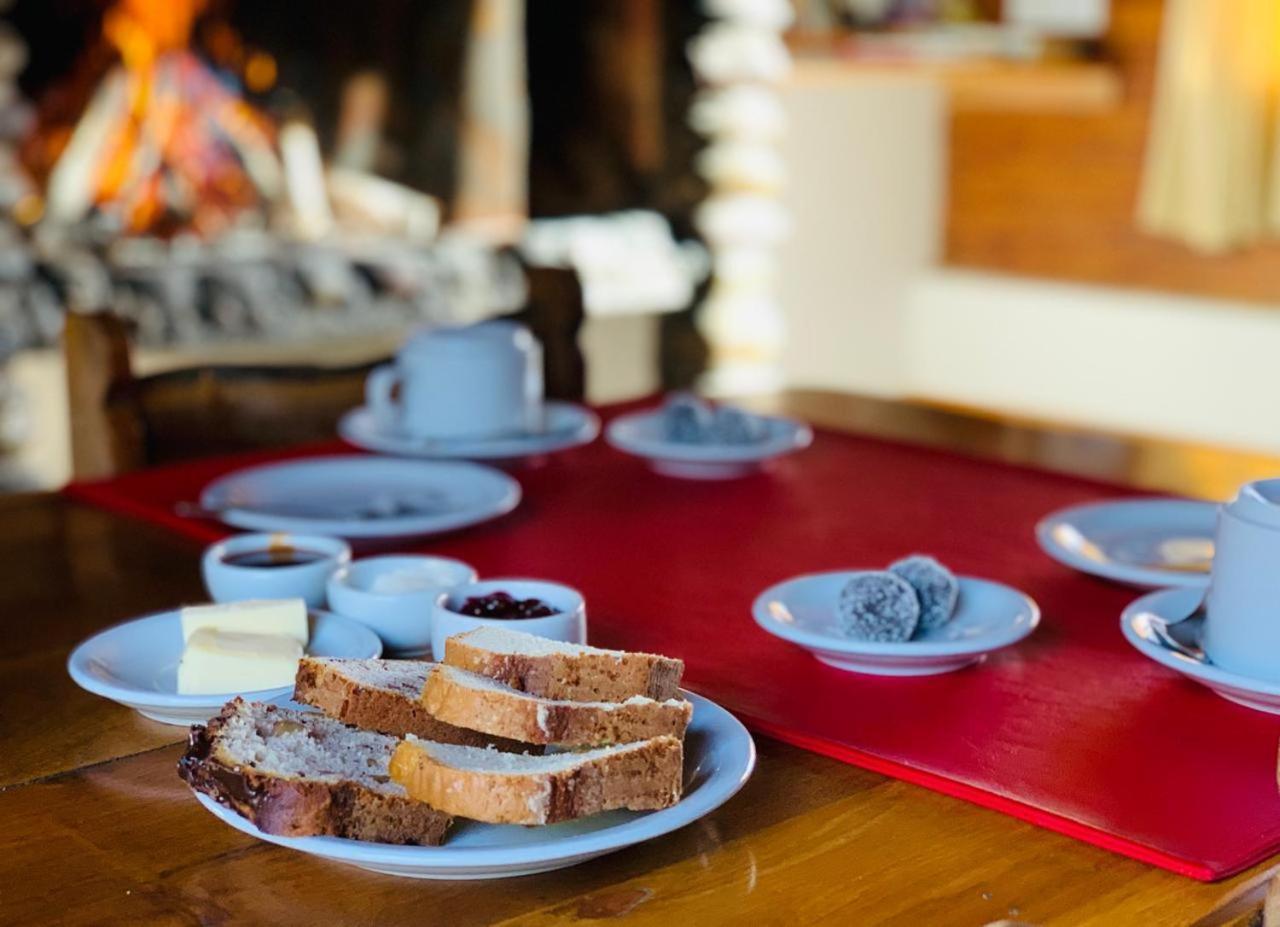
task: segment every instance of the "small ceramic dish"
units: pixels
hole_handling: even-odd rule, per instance
[[[1198,608],[1204,596],[1202,589],[1161,589],[1140,597],[1127,607],[1121,615],[1121,629],[1127,641],[1143,655],[1207,687],[1223,698],[1252,709],[1272,714],[1280,714],[1280,683],[1253,678],[1225,670],[1203,657],[1197,659],[1181,649],[1175,650],[1162,640],[1158,628],[1172,628],[1182,625],[1175,633],[1195,650],[1199,649],[1203,624],[1199,618],[1189,618]]]
[[[339,538],[283,533],[264,533],[233,536],[208,547],[202,557],[202,574],[206,588],[214,602],[227,602],[250,599],[303,598],[311,609],[325,606],[327,580],[331,574],[351,560],[351,547]],[[233,562],[237,556],[263,554],[270,558],[272,551],[286,552],[290,550],[315,555],[304,563],[244,564]]]
[[[456,439],[433,439],[421,438],[388,428],[380,422],[372,409],[364,405],[345,414],[338,424],[339,435],[348,443],[367,451],[398,456],[444,459],[511,460],[558,452],[591,443],[600,433],[600,419],[594,412],[578,404],[560,401],[546,401],[543,407],[543,427],[539,431],[484,438]]]
[[[764,631],[808,649],[819,661],[842,670],[889,676],[922,676],[949,672],[983,660],[988,654],[1016,643],[1034,631],[1041,618],[1036,603],[1022,592],[996,582],[959,576],[960,594],[955,614],[946,624],[906,642],[876,642],[847,637],[838,628],[835,609],[840,592],[850,579],[866,571],[838,571],[800,576],[772,586],[759,595],[753,605],[753,618]]]
[[[1208,586],[1218,508],[1215,503],[1178,499],[1124,499],[1072,507],[1049,514],[1035,527],[1039,546],[1054,560],[1083,572],[1140,588]]]
[[[431,638],[433,651],[437,659],[443,658],[445,641],[448,637],[484,626],[498,627],[571,643],[587,644],[587,628],[585,602],[581,594],[570,587],[555,583],[534,580],[513,578],[488,580],[457,587],[448,592],[438,595],[433,613]],[[555,609],[555,613],[547,617],[503,619],[486,618],[462,614],[456,610],[469,598],[484,596],[503,591],[518,599],[538,599]]]
[[[180,610],[170,610],[141,617],[106,629],[78,645],[68,658],[67,669],[74,682],[88,691],[130,707],[146,717],[164,723],[184,726],[209,720],[228,701],[237,696],[269,702],[290,697],[293,686],[247,692],[208,694],[178,694],[177,689],[177,669],[184,647]],[[310,635],[305,651],[308,655],[373,659],[382,653],[381,642],[371,629],[354,620],[314,609],[310,613]]]
[[[736,478],[756,472],[769,460],[809,447],[814,435],[808,425],[793,419],[760,415],[767,433],[762,441],[741,444],[673,442],[666,437],[663,411],[656,409],[622,416],[611,421],[606,430],[606,441],[618,450],[647,459],[654,471],[673,477],[710,480]]]
[[[329,606],[335,613],[357,620],[371,628],[379,637],[388,651],[396,656],[410,657],[430,655],[434,606],[441,593],[460,585],[474,583],[478,575],[470,565],[455,559],[434,556],[394,555],[363,558],[340,568],[329,577],[327,590]]]

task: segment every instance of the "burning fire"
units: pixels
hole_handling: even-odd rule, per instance
[[[120,59],[95,89],[49,173],[47,215],[56,220],[75,222],[94,209],[115,218],[126,232],[160,234],[189,229],[210,237],[228,226],[246,211],[260,209],[276,195],[281,185],[274,126],[189,47],[193,29],[209,0],[116,0],[104,15],[103,34]],[[275,78],[274,60],[260,53],[239,56],[249,82],[256,90]],[[241,51],[233,33],[226,26],[218,35],[236,51]]]

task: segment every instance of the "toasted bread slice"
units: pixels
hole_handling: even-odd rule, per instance
[[[526,751],[529,745],[450,724],[432,717],[420,699],[428,673],[436,663],[410,660],[350,659],[304,656],[299,662],[295,683],[294,700],[317,707],[335,719],[359,728],[400,736],[411,733],[421,738],[439,742],[477,746],[494,746],[501,750]]]
[[[391,777],[413,797],[454,815],[484,822],[531,825],[549,824],[615,809],[652,810],[673,806],[681,798],[683,754],[681,741],[668,735],[648,740],[586,751],[527,756],[478,748],[440,744],[408,737],[397,746],[390,763]]]
[[[637,695],[661,701],[678,697],[680,681],[684,666],[682,661],[653,654],[616,651],[556,641],[506,629],[486,626],[448,638],[445,645],[444,663],[495,679],[515,689],[544,698],[578,701],[622,701]]]
[[[236,811],[266,833],[288,836],[326,835],[397,844],[439,845],[452,820],[449,815],[412,798],[389,775],[388,763],[398,742],[394,737],[354,729],[318,713],[297,711],[263,703],[250,703],[237,698],[206,724],[192,727],[187,751],[178,763],[179,774],[190,786]]]
[[[490,678],[446,665],[435,665],[428,674],[422,697],[427,712],[437,719],[499,737],[540,745],[595,746],[645,740],[665,734],[682,739],[692,714],[692,704],[680,698],[660,702],[636,695],[622,702],[582,702],[544,699],[520,692]]]

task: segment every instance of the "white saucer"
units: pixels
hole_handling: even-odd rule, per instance
[[[949,672],[982,660],[989,653],[1014,644],[1029,635],[1039,624],[1040,614],[1037,604],[1022,592],[996,582],[959,576],[960,592],[956,613],[947,624],[906,642],[876,642],[845,637],[836,626],[836,605],[840,592],[849,579],[863,571],[838,571],[800,576],[772,586],[757,597],[752,610],[756,623],[766,631],[810,650],[819,661],[842,670],[886,676],[923,676]]]
[[[1036,526],[1036,537],[1043,550],[1059,562],[1084,572],[1141,588],[1206,587],[1209,580],[1209,561],[1171,562],[1164,547],[1171,542],[1186,542],[1212,549],[1218,506],[1214,503],[1177,499],[1129,499],[1070,507],[1050,514]]]
[[[767,427],[767,437],[762,441],[748,444],[698,443],[674,442],[666,439],[662,409],[655,409],[621,416],[611,421],[606,430],[606,439],[610,445],[622,451],[647,459],[655,471],[673,477],[710,480],[734,478],[756,472],[768,460],[808,447],[814,437],[809,425],[790,418],[761,416]]]
[[[1205,661],[1201,661],[1164,646],[1151,628],[1151,618],[1163,620],[1168,625],[1174,625],[1195,610],[1204,595],[1202,589],[1162,589],[1141,597],[1127,607],[1121,615],[1121,629],[1128,642],[1144,655],[1206,686],[1225,699],[1256,710],[1272,714],[1280,714],[1280,683],[1256,679],[1230,672]]]
[[[170,610],[131,620],[100,632],[77,646],[68,659],[67,668],[72,679],[83,689],[134,709],[144,716],[163,723],[182,725],[206,721],[237,695],[262,701],[276,701],[291,696],[293,685],[254,692],[193,695],[177,694],[177,666],[184,648],[179,610]],[[361,658],[372,658],[380,656],[383,646],[375,633],[360,622],[324,611],[311,610],[310,638],[305,651],[310,655]]]
[[[247,834],[278,845],[327,859],[387,874],[428,879],[480,879],[518,876],[562,868],[669,833],[710,813],[734,795],[752,774],[756,755],[751,736],[731,714],[703,697],[685,692],[695,709],[685,742],[685,786],[683,799],[672,808],[648,813],[612,812],[576,821],[541,827],[494,825],[458,820],[441,847],[400,846],[329,837],[292,838],[265,834],[248,821],[201,793],[195,794],[203,806],[221,820]]]
[[[574,403],[548,400],[544,405],[544,427],[541,431],[486,439],[452,440],[419,438],[400,432],[387,430],[368,407],[359,407],[345,414],[338,424],[339,435],[350,444],[372,452],[406,457],[480,459],[514,459],[550,453],[588,444],[598,436],[600,429],[600,417],[585,407]]]
[[[201,494],[200,507],[220,512],[220,519],[229,525],[259,531],[331,535],[347,538],[380,538],[430,535],[464,527],[502,516],[517,507],[522,494],[518,481],[493,467],[461,461],[411,460],[360,454],[295,460],[237,470],[209,484]]]

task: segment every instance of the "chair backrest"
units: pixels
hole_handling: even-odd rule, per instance
[[[362,402],[364,378],[382,359],[345,367],[237,365],[192,367],[149,376],[136,376],[131,365],[127,322],[110,313],[68,313],[64,333],[74,477],[80,479],[103,477],[169,461],[334,438],[339,416]],[[525,323],[543,343],[546,391],[550,398],[581,399],[584,392],[584,364],[576,341],[583,317],[582,291],[573,271],[545,268],[528,269],[529,300],[526,308],[512,317]]]

